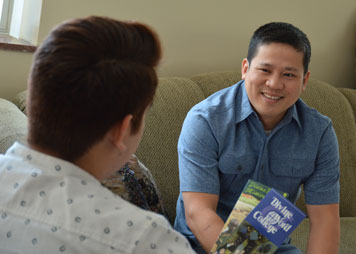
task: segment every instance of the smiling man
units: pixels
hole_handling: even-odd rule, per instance
[[[303,185],[308,215],[310,219],[310,231],[308,245],[308,253],[337,253],[339,240],[339,160],[337,139],[330,119],[307,106],[299,97],[306,87],[310,74],[308,69],[311,53],[310,43],[305,34],[293,25],[285,23],[269,23],[257,29],[251,38],[247,58],[242,61],[242,80],[236,84],[212,95],[192,108],[186,117],[178,143],[180,178],[180,194],[177,204],[177,216],[174,227],[186,236],[198,253],[207,253],[215,242],[224,224],[248,179],[253,179],[289,194],[289,200],[295,204]],[[290,239],[287,239],[276,253],[302,253],[290,243]]]

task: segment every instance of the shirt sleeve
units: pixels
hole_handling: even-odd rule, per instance
[[[193,108],[188,114],[183,124],[182,130],[178,142],[178,156],[179,166],[180,188],[181,192],[189,191],[194,192],[200,192],[214,194],[219,194],[220,187],[218,169],[218,143],[214,135],[209,119],[205,113]]]
[[[340,186],[339,182],[340,174],[339,155],[337,138],[334,130],[330,121],[328,126],[325,130],[321,138],[315,165],[315,169],[313,173],[304,184],[305,199],[307,204],[314,205],[330,204],[339,202],[340,194]]]

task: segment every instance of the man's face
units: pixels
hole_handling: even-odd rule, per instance
[[[242,79],[245,80],[245,85],[249,100],[252,106],[258,115],[264,126],[265,130],[271,130],[281,121],[286,112],[298,99],[302,91],[304,91],[310,74],[308,71],[304,76],[303,57],[303,53],[297,51],[291,46],[287,44],[277,43],[272,43],[268,44],[263,44],[258,47],[257,52],[250,64],[245,58],[242,63]]]

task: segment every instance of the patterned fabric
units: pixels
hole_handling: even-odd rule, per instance
[[[135,205],[146,210],[149,210],[163,215],[167,217],[166,214],[161,197],[154,180],[149,170],[139,161],[135,155],[133,155],[128,163],[124,167],[117,171],[115,175],[107,179],[102,181],[102,184],[116,194]]]
[[[0,253],[53,254],[59,253],[78,254],[95,254],[99,253],[114,254],[136,254],[140,253],[151,254],[167,254],[171,253],[188,254],[193,252],[184,236],[173,230],[167,220],[161,215],[148,211],[143,210],[123,199],[106,188],[92,175],[72,163],[38,152],[16,142],[4,155],[0,154]]]

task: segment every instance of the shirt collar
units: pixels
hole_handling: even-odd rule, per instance
[[[237,110],[236,119],[236,123],[239,123],[243,121],[247,118],[252,114],[256,117],[258,117],[257,113],[254,110],[251,105],[246,91],[245,84],[244,80],[242,80],[237,84],[241,86],[237,94],[237,101],[239,101],[242,103],[237,103]],[[296,103],[295,103],[288,109],[284,117],[280,123],[284,125],[288,123],[293,119],[295,120],[300,129],[302,129],[302,128],[298,114],[297,110]],[[299,98],[298,101],[300,100]]]
[[[293,118],[295,120],[297,124],[301,131],[302,129],[302,128],[296,104],[300,99],[298,99],[298,101],[291,106],[288,110],[286,114],[283,119],[282,118],[281,124],[285,123],[286,124],[290,122]]]
[[[37,167],[48,174],[62,175],[66,175],[75,177],[79,177],[88,181],[95,182],[99,182],[96,178],[84,170],[80,168],[76,165],[68,161],[63,160],[59,158],[48,155],[32,149],[23,144],[19,143],[20,142],[16,142],[6,151],[6,155],[13,157],[18,160],[27,161],[33,167]]]
[[[236,96],[237,102],[239,101],[242,103],[237,103],[236,106],[237,106],[236,123],[239,123],[243,121],[247,118],[252,114],[256,116],[257,118],[257,115],[251,105],[245,88],[245,84],[244,80],[241,81],[237,84],[240,85],[240,88]]]

